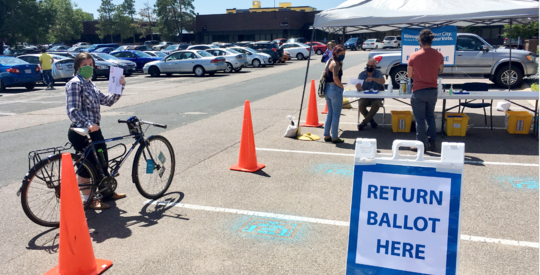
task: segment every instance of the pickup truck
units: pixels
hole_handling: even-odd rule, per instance
[[[457,37],[455,57],[455,66],[445,66],[441,77],[446,78],[487,78],[502,88],[507,88],[509,79],[511,88],[515,88],[520,87],[524,76],[535,75],[538,71],[538,64],[534,53],[522,50],[512,50],[512,57],[511,70],[509,70],[510,54],[509,49],[496,49],[476,34],[466,33],[458,33]],[[401,80],[407,81],[407,65],[401,65],[401,51],[371,51],[368,58],[374,58],[378,62],[377,67],[384,75],[390,76],[394,87],[398,86]]]

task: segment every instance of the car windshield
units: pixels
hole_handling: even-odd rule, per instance
[[[234,54],[239,54],[241,53],[232,49],[228,49],[226,50]]]
[[[178,46],[176,45],[171,45],[173,46],[169,46],[165,49],[168,50],[173,50],[177,49]]]
[[[356,42],[358,39],[359,38],[351,38],[346,42]]]
[[[391,37],[387,37],[383,40],[395,40],[396,38],[392,36]]]
[[[70,51],[74,51],[79,47],[72,47],[66,50]]]
[[[168,56],[168,55],[162,52],[152,52],[158,57],[164,57]]]
[[[205,51],[197,51],[198,54],[203,57],[213,57],[213,55]]]
[[[374,42],[377,40],[375,39],[369,39],[365,42]]]
[[[301,47],[305,47],[309,48],[311,46],[301,43],[296,43]]]
[[[98,61],[105,61],[105,59],[104,59],[97,54],[93,54],[92,52],[92,56]]]
[[[145,58],[150,58],[153,57],[141,51],[134,51],[135,54],[140,57]]]
[[[3,66],[10,65],[18,65],[31,64],[21,59],[18,58],[6,57],[3,58],[0,58],[0,64],[5,65]]]
[[[98,46],[96,45],[92,45],[87,48],[89,49],[94,49]]]
[[[243,49],[245,49],[245,50],[250,52],[253,53],[259,53],[259,52],[251,48],[247,47]]]
[[[120,59],[116,57],[109,54],[102,53],[98,53],[97,55],[102,58],[106,60],[120,60]]]

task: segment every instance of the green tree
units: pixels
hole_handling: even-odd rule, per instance
[[[53,42],[56,41],[67,41],[80,39],[83,32],[83,21],[92,18],[90,14],[84,12],[80,9],[74,9],[74,6],[70,0],[47,0],[53,7],[56,13],[54,24],[50,29],[47,37],[49,41]]]
[[[53,24],[56,14],[53,7],[44,1],[28,0],[0,0],[0,45],[5,44],[13,46],[18,42],[40,43],[46,41],[46,36],[49,29]]]
[[[145,2],[144,7],[139,12],[139,18],[137,22],[138,29],[142,35],[141,34],[140,38],[146,37],[147,35],[151,35],[151,40],[154,40],[154,28],[153,26],[157,19],[156,15],[155,10],[152,6],[150,6],[149,2]]]
[[[115,33],[120,35],[122,44],[124,39],[134,36],[134,34],[136,30],[133,23],[131,18],[127,15],[127,11],[124,5],[119,5],[116,7],[116,11],[114,15],[115,29]]]
[[[528,24],[513,24],[512,27],[512,39],[517,40],[519,36],[522,40],[526,39],[530,39],[534,37],[538,37],[539,31],[539,23],[537,22],[532,22]],[[504,28],[504,32],[503,34],[505,38],[509,38],[510,36],[510,25],[505,25]]]
[[[137,12],[136,13],[135,4],[135,0],[124,0],[123,4],[123,7],[125,14],[131,18],[130,24],[130,28],[133,32],[133,42],[135,45],[135,39],[136,25],[134,17]]]
[[[103,40],[109,34],[111,38],[111,43],[113,43],[113,35],[115,32],[115,14],[117,10],[115,5],[113,4],[111,0],[102,0],[100,7],[98,10],[99,14],[99,20],[98,18],[99,23],[97,25],[98,30],[96,31],[100,39]]]
[[[157,23],[159,31],[166,36],[178,36],[181,42],[183,37],[183,31],[186,30],[186,23],[190,21],[195,15],[193,2],[195,0],[157,0],[156,4],[155,4],[158,21]]]

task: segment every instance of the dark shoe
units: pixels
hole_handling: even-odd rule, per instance
[[[435,140],[430,140],[429,143],[428,148],[429,148],[428,150],[432,152],[435,152],[437,150]]]
[[[117,193],[115,192],[113,196],[109,199],[114,200],[116,200],[121,199],[126,197],[127,195],[123,193]]]
[[[357,129],[358,127],[358,131],[362,131],[364,129],[365,125],[361,124],[358,124]]]
[[[327,138],[328,137],[324,137],[324,141],[327,142],[331,142],[332,141],[331,137]]]
[[[375,129],[379,126],[378,125],[373,118],[370,122],[372,128]]]
[[[97,200],[93,200],[89,206],[90,209],[98,210],[102,210],[109,209],[110,207],[108,204],[101,202]]]
[[[332,140],[332,143],[336,144],[340,143],[344,143],[344,140],[342,139],[334,139],[336,140]]]

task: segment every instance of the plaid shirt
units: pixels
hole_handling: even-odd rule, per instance
[[[65,87],[66,99],[66,104],[67,114],[71,121],[77,125],[75,126],[80,128],[84,127],[88,128],[93,124],[98,124],[101,118],[100,111],[100,105],[112,106],[122,96],[113,94],[105,95],[90,81],[77,74],[72,80],[67,83]]]

